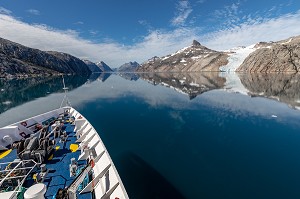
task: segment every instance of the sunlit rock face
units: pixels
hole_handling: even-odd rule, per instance
[[[248,72],[253,73],[262,72],[266,73],[275,72],[291,72],[295,73],[300,71],[300,36],[296,36],[298,37],[293,37],[286,40],[275,42],[269,42],[271,43],[263,42],[259,43],[255,45],[256,50],[247,57],[237,70],[239,72]]]

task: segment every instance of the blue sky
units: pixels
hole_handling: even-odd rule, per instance
[[[136,60],[142,62],[153,56],[163,56],[191,44],[193,39],[197,39],[201,43],[212,49],[223,50],[237,46],[248,45],[262,41],[273,41],[287,38],[291,36],[300,35],[300,0],[275,0],[271,1],[245,0],[235,0],[231,1],[221,0],[154,0],[150,1],[134,0],[89,0],[85,1],[75,0],[55,0],[49,1],[27,0],[0,0],[0,37],[8,39],[28,46],[45,50],[54,50],[66,52],[81,58],[93,61],[104,61],[113,67],[117,67],[123,63]]]

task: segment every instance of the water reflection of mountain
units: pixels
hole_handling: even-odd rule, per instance
[[[132,81],[137,81],[140,77],[140,75],[136,73],[131,73],[121,72],[123,73],[118,73],[119,76],[125,79]]]
[[[1,113],[11,108],[24,103],[32,100],[36,98],[43,97],[51,93],[56,92],[63,92],[62,85],[62,77],[33,77],[35,78],[20,79],[16,79],[8,80],[0,79],[0,113]],[[77,76],[65,76],[64,78],[66,86],[71,90],[76,88],[82,85],[87,81],[87,77]]]
[[[94,81],[99,80],[103,82],[107,80],[111,75],[111,73],[92,73],[89,77],[89,79],[88,77],[89,82],[93,82]]]
[[[254,73],[256,74],[239,74],[240,79],[245,88],[248,90],[248,94],[252,96],[259,96],[278,100],[287,104],[293,107],[300,107],[300,74],[275,73],[267,74],[260,74]]]
[[[201,94],[210,90],[216,89],[223,88],[225,82],[225,78],[219,76],[219,73],[209,72],[207,73],[141,73],[140,76],[145,80],[146,80],[155,85],[160,84],[174,89],[178,91],[178,92],[182,92],[186,94],[192,99]]]

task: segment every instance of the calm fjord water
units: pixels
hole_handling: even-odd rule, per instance
[[[300,198],[300,112],[297,108],[300,102],[298,86],[287,84],[293,77],[283,77],[275,82],[282,82],[285,92],[279,92],[281,85],[272,86],[273,77],[248,77],[240,76],[240,80],[228,75],[196,75],[180,74],[176,76],[168,74],[155,75],[151,74],[144,74],[140,80],[135,76],[122,76],[128,79],[115,75],[92,81],[99,77],[92,78],[86,84],[74,86],[73,80],[78,83],[78,79],[67,81],[68,87],[75,88],[68,93],[73,106],[89,120],[99,133],[111,156],[118,170],[130,198],[260,198]],[[0,93],[3,109],[0,118],[0,127],[5,125],[59,106],[63,94],[52,91],[47,88],[39,86],[40,97],[35,99],[30,98],[13,106],[17,94],[8,94],[4,97],[5,90]],[[1,86],[12,83],[2,81]],[[284,103],[263,96],[278,99]],[[245,95],[245,90],[253,96]],[[8,110],[4,106],[10,106]],[[50,82],[60,82],[56,80]]]

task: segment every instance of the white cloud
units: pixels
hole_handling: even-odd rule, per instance
[[[138,23],[146,28],[148,29],[146,30],[153,30],[154,29],[151,25],[147,20],[138,20]]]
[[[88,40],[83,39],[79,37],[79,33],[73,30],[60,30],[54,29],[45,25],[38,24],[30,25],[10,16],[0,14],[0,37],[31,47],[43,50],[54,50],[69,53],[80,58],[89,59],[92,61],[98,61],[102,60],[113,67],[117,67],[126,62],[135,60],[139,62],[142,62],[155,55],[162,56],[166,53],[170,53],[177,50],[183,46],[189,45],[196,36],[194,29],[182,28],[176,30],[172,32],[165,32],[161,30],[152,31],[147,35],[143,37],[142,41],[131,46],[125,46],[119,43],[109,40],[107,42],[99,43],[94,43]]]
[[[0,8],[0,14],[1,14],[9,15],[13,12],[5,8],[1,7]]]
[[[177,8],[176,15],[171,21],[172,25],[177,26],[184,25],[188,17],[191,13],[193,11],[188,0],[179,0],[178,5],[177,3]]]
[[[30,9],[25,11],[33,15],[40,15],[40,11],[35,9]]]
[[[97,35],[99,32],[95,30],[89,30],[89,33],[93,36]]]
[[[78,21],[73,24],[78,25],[83,25],[85,23],[81,21]]]
[[[102,60],[112,67],[117,67],[129,61],[137,61],[140,63],[154,56],[161,56],[169,54],[191,44],[193,39],[197,39],[203,44],[212,49],[223,50],[242,45],[250,45],[262,41],[273,41],[285,39],[291,36],[300,35],[300,11],[288,14],[275,18],[269,19],[250,16],[245,17],[244,23],[214,32],[203,35],[199,33],[200,28],[193,28],[180,26],[171,31],[161,30],[151,30],[137,42],[132,45],[125,45],[112,40],[107,40],[103,42],[94,42],[81,38],[78,32],[71,30],[58,30],[42,24],[29,24],[21,21],[11,16],[4,14],[0,14],[0,37],[31,47],[43,50],[54,50],[69,53],[80,58],[87,59],[95,62]]]
[[[196,3],[202,4],[206,2],[206,0],[198,0]]]
[[[238,46],[244,45],[245,46],[249,45],[254,44],[261,41],[275,41],[288,38],[288,37],[300,35],[300,9],[298,12],[294,13],[287,14],[276,18],[269,19],[248,17],[247,21],[239,25],[237,25],[232,28],[225,29],[208,34],[202,37],[204,41],[203,43],[211,48],[218,50],[223,50]]]
[[[211,20],[221,22],[221,27],[232,27],[238,23],[239,23],[241,18],[239,15],[240,2],[236,2],[229,5],[224,6],[222,9],[214,10],[215,11],[211,14],[212,16]]]

